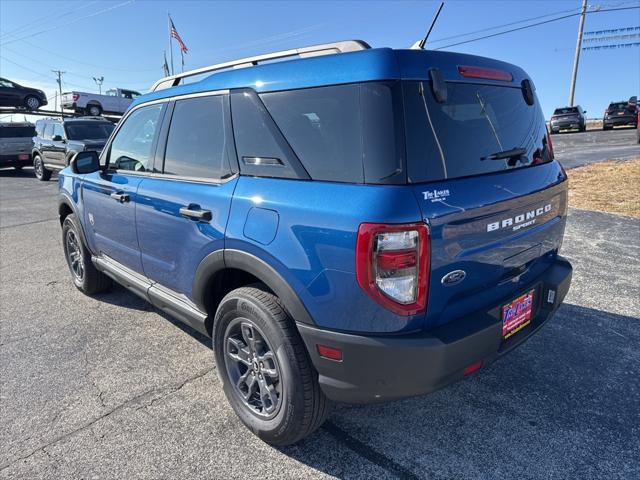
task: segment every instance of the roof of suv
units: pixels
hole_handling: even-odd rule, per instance
[[[513,75],[512,86],[519,86],[522,80],[529,78],[522,69],[514,65],[496,60],[478,56],[448,52],[421,50],[396,50],[389,48],[372,48],[358,51],[278,61],[216,72],[199,81],[168,88],[143,95],[134,100],[132,106],[152,100],[182,95],[211,91],[244,88],[250,88],[260,93],[266,92],[372,81],[395,80],[405,79],[414,80],[424,80],[429,78],[429,68],[438,67],[446,80],[465,81],[479,81],[463,77],[458,70],[458,65],[469,65],[506,71]],[[504,85],[504,81],[487,80],[483,78],[482,82]]]
[[[108,119],[95,117],[81,117],[77,118],[63,118],[65,119],[50,118],[38,120],[36,123],[45,122],[70,123],[90,123],[94,122],[99,123],[112,123]]]

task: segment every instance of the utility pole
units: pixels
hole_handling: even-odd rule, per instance
[[[586,14],[587,4],[587,0],[582,0],[582,3],[580,19],[576,47],[574,59],[572,75],[570,87],[568,106],[573,106],[578,67],[582,41],[583,36],[583,32]]]
[[[57,77],[57,81],[59,88],[60,101],[61,115],[62,113],[62,100],[61,102],[62,96],[62,80],[61,82],[62,75],[66,73],[66,72],[58,70],[52,70],[52,72],[56,74],[58,78]]]
[[[101,87],[103,83],[104,79],[104,77],[102,76],[100,77],[92,77],[94,81],[99,87],[99,94],[101,94]]]

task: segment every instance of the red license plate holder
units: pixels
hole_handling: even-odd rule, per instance
[[[532,319],[534,302],[535,289],[533,289],[502,306],[501,310],[502,314],[502,335],[504,339],[507,339],[528,325],[529,325]]]
[[[29,160],[29,155],[27,154],[19,154],[18,156],[18,160]]]

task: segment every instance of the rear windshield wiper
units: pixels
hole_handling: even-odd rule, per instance
[[[493,160],[510,159],[519,158],[527,153],[527,150],[524,148],[515,148],[506,150],[494,153],[490,155],[481,158],[481,160]]]

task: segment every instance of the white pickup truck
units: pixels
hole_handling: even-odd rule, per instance
[[[133,100],[141,93],[131,90],[117,88],[109,90],[103,95],[91,93],[74,91],[63,93],[61,99],[62,108],[73,110],[77,113],[81,113],[92,116],[98,116],[103,113],[120,115],[124,113]]]

